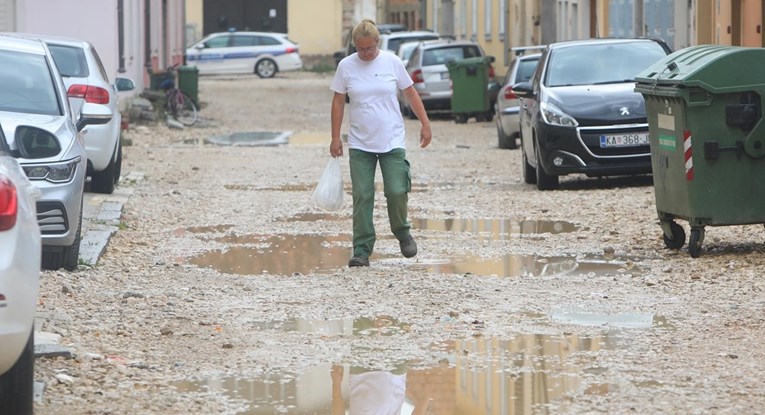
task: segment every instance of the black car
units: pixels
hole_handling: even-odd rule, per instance
[[[531,80],[513,85],[512,92],[523,100],[520,115],[520,126],[524,180],[542,190],[556,189],[559,184],[559,176],[581,172],[589,177],[652,173],[645,102],[641,94],[635,92],[634,78],[640,72],[671,52],[671,48],[662,39],[637,39],[595,39],[561,42],[548,45]]]

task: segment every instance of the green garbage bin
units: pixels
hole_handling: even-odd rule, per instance
[[[198,88],[199,71],[196,66],[183,65],[178,67],[177,71],[178,73],[178,83],[177,87],[191,98],[198,109],[199,107],[199,86]]]
[[[491,61],[491,57],[475,57],[450,62],[446,64],[452,84],[451,110],[456,123],[465,123],[470,117],[475,117],[477,121],[491,121],[493,117],[493,112],[490,106],[488,83],[489,68]]]
[[[637,75],[635,91],[642,94],[646,102],[656,207],[666,247],[679,250],[685,243],[685,231],[674,219],[687,220],[690,228],[688,247],[691,257],[697,258],[701,253],[705,226],[739,225],[765,223],[765,193],[762,188],[765,178],[765,124],[762,119],[762,98],[765,93],[765,72],[753,69],[765,66],[765,49],[712,45],[701,45],[678,50]]]

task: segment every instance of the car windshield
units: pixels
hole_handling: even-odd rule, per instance
[[[474,46],[453,46],[451,47],[434,48],[425,50],[422,61],[422,65],[425,66],[445,64],[452,61],[481,56],[479,49]]]
[[[438,39],[438,35],[417,35],[419,36],[414,36],[391,38],[388,39],[387,48],[389,50],[395,52],[399,47],[402,43],[415,41],[428,40],[433,40]]]
[[[53,115],[63,115],[57,97],[53,79],[46,60],[44,56],[35,54],[3,50],[0,54],[0,111]]]
[[[48,44],[50,51],[61,75],[65,77],[88,77],[89,73],[85,55],[82,48],[59,45],[54,45]]]
[[[581,45],[556,49],[551,52],[547,69],[545,84],[550,87],[632,82],[637,74],[665,56],[667,52],[657,43],[653,41],[613,43]]]

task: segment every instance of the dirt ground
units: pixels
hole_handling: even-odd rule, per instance
[[[650,177],[590,179],[583,176],[564,177],[560,191],[542,192],[522,182],[519,150],[498,150],[494,122],[456,124],[447,117],[433,116],[433,144],[426,149],[417,148],[418,122],[406,120],[413,185],[409,209],[420,254],[411,260],[399,256],[397,240],[390,235],[382,192],[377,192],[375,218],[378,240],[370,268],[349,268],[351,221],[350,193],[341,211],[326,213],[312,205],[310,195],[329,157],[330,75],[301,72],[264,80],[253,77],[204,77],[200,80],[201,126],[174,131],[161,124],[131,124],[122,173],[144,173],[122,214],[121,225],[98,264],[81,266],[77,272],[44,272],[38,313],[47,317],[42,330],[62,335],[60,343],[74,351],[74,359],[37,359],[34,377],[46,386],[37,414],[205,414],[332,413],[332,366],[343,372],[343,389],[359,371],[406,375],[407,412],[416,407],[432,414],[623,413],[760,413],[765,407],[765,358],[764,229],[759,225],[708,228],[701,258],[664,248]],[[292,132],[289,144],[270,146],[218,146],[205,140],[238,132]],[[345,185],[350,188],[347,155],[342,160]]]

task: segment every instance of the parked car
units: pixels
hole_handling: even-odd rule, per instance
[[[513,93],[523,99],[520,116],[523,175],[526,183],[535,183],[539,190],[556,189],[559,184],[559,176],[575,173],[582,173],[592,177],[602,176],[646,174],[651,172],[651,159],[645,103],[642,95],[634,91],[636,74],[670,53],[670,48],[662,39],[594,39],[562,42],[549,45],[542,54],[537,69],[529,82],[520,82],[512,88]]]
[[[396,51],[396,55],[400,58],[405,66],[406,66],[411,55],[414,50],[421,41],[409,41],[407,42],[401,43]]]
[[[134,90],[133,80],[118,77],[112,85],[97,52],[91,43],[80,40],[37,35],[28,35],[45,41],[51,52],[65,84],[70,103],[75,114],[79,114],[83,104],[87,102],[105,105],[111,109],[113,117],[108,123],[100,125],[91,125],[85,129],[84,140],[87,156],[87,175],[91,177],[90,190],[97,193],[112,194],[119,181],[122,162],[121,121],[118,92]]]
[[[40,229],[37,223],[35,201],[40,191],[33,186],[24,174],[16,159],[8,155],[9,149],[0,127],[0,248],[0,322],[0,405],[3,413],[16,414],[31,414],[33,409],[34,321],[39,286],[41,245]]]
[[[388,50],[395,54],[399,46],[403,43],[415,41],[421,41],[438,40],[442,38],[438,33],[431,31],[409,31],[405,32],[384,33],[380,35],[380,41],[379,48],[382,50]]]
[[[349,55],[356,52],[355,45],[354,47],[352,36],[353,26],[348,31],[344,39],[345,47],[341,50],[334,53],[333,58],[335,62],[335,66],[344,58]],[[382,34],[387,34],[397,32],[403,32],[408,31],[407,26],[402,24],[377,24],[378,31]]]
[[[298,44],[290,40],[285,33],[261,32],[221,32],[210,34],[187,49],[186,54],[187,65],[198,67],[199,75],[222,74],[245,74],[254,73],[263,78],[272,78],[277,72],[284,71],[300,70],[303,66]]]
[[[73,111],[67,96],[65,85],[49,50],[43,41],[3,34],[0,38],[0,123],[10,154],[16,158],[30,181],[42,192],[36,204],[38,222],[42,238],[42,267],[49,269],[63,268],[70,270],[76,269],[79,255],[83,197],[87,165],[87,154],[83,143],[82,130],[89,125],[100,125],[111,121],[112,112],[109,106],[85,102],[82,106],[79,118]]]
[[[424,41],[418,44],[412,53],[406,66],[407,71],[414,82],[414,86],[420,96],[426,111],[451,110],[451,102],[452,92],[450,76],[446,63],[461,59],[486,56],[480,45],[472,41],[442,40],[433,41]],[[490,108],[493,109],[499,87],[494,79],[494,67],[489,66],[489,80],[487,87],[490,98]],[[399,93],[399,102],[403,114],[412,117],[414,116],[403,95]]]
[[[495,105],[498,145],[499,149],[517,149],[517,140],[520,134],[519,120],[520,100],[512,93],[512,88],[516,83],[528,81],[532,75],[537,66],[541,53],[524,54],[529,51],[543,49],[544,45],[531,47],[513,48],[517,55],[510,64],[499,91]]]

